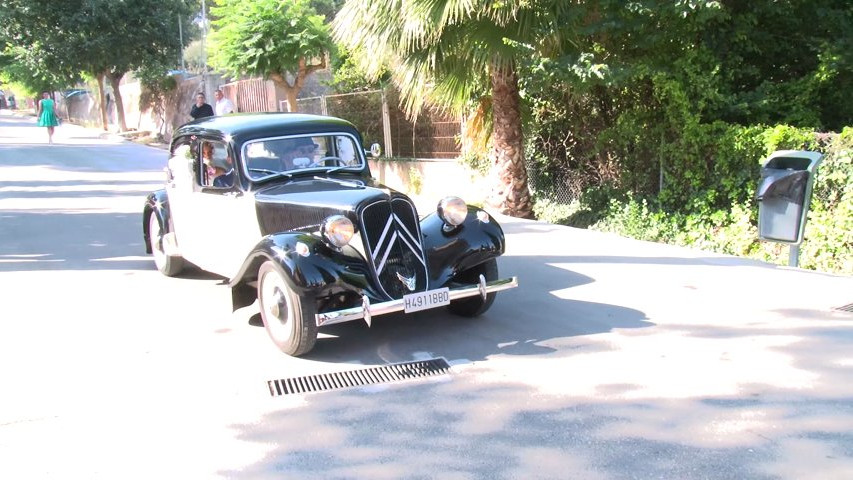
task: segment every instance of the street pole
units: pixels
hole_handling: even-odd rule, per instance
[[[206,4],[205,0],[202,0],[202,37],[201,41],[202,59],[202,72],[201,91],[205,93],[205,97],[207,95],[206,88],[206,77],[207,59],[205,42],[206,40]]]
[[[180,60],[181,70],[185,72],[184,50],[182,30],[182,24],[181,17],[179,14],[177,17],[179,30],[180,48]]]

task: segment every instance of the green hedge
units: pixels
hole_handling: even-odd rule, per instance
[[[819,134],[811,130],[782,126],[767,128],[728,125],[717,122],[703,127],[693,126],[700,132],[689,139],[690,149],[668,149],[680,160],[665,166],[664,188],[655,195],[635,193],[600,187],[588,190],[571,205],[559,206],[542,199],[535,207],[540,219],[606,231],[639,239],[675,244],[784,264],[788,262],[788,246],[759,241],[757,230],[757,204],[753,199],[759,177],[760,165],[768,154],[781,149],[802,149],[819,151],[825,154],[816,178],[811,205],[800,255],[800,267],[834,273],[853,274],[853,128],[846,128],[839,134]]]

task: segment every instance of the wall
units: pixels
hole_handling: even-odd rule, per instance
[[[444,196],[453,195],[463,198],[467,203],[482,205],[488,195],[488,186],[486,177],[453,160],[394,161],[375,159],[369,161],[372,176],[381,183],[396,190],[406,193],[412,197],[419,209],[425,212],[431,211]]]
[[[125,113],[126,126],[131,130],[148,131],[159,134],[168,139],[175,129],[191,120],[189,112],[195,101],[195,96],[202,88],[201,76],[177,77],[178,87],[168,95],[165,102],[156,108],[140,110],[141,85],[139,81],[132,81],[124,83],[120,86]],[[70,119],[76,123],[89,126],[100,126],[101,122],[97,92],[91,91],[60,100],[60,108],[68,112]],[[223,83],[222,76],[209,74],[204,90],[210,92]],[[117,118],[114,100],[108,109],[110,113],[109,118],[110,130],[117,130]],[[208,103],[213,103],[212,93],[207,93]]]

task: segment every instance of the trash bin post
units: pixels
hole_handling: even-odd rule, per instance
[[[814,179],[823,154],[817,152],[785,150],[775,152],[768,157],[761,170],[761,178],[756,195],[759,205],[759,239],[789,244],[789,266],[798,266],[799,246],[802,243]]]

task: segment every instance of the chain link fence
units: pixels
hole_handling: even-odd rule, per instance
[[[546,199],[558,204],[568,205],[582,194],[582,187],[576,174],[564,168],[556,168],[552,165],[545,165],[538,162],[527,160],[525,164],[528,176],[528,185],[535,198]]]

